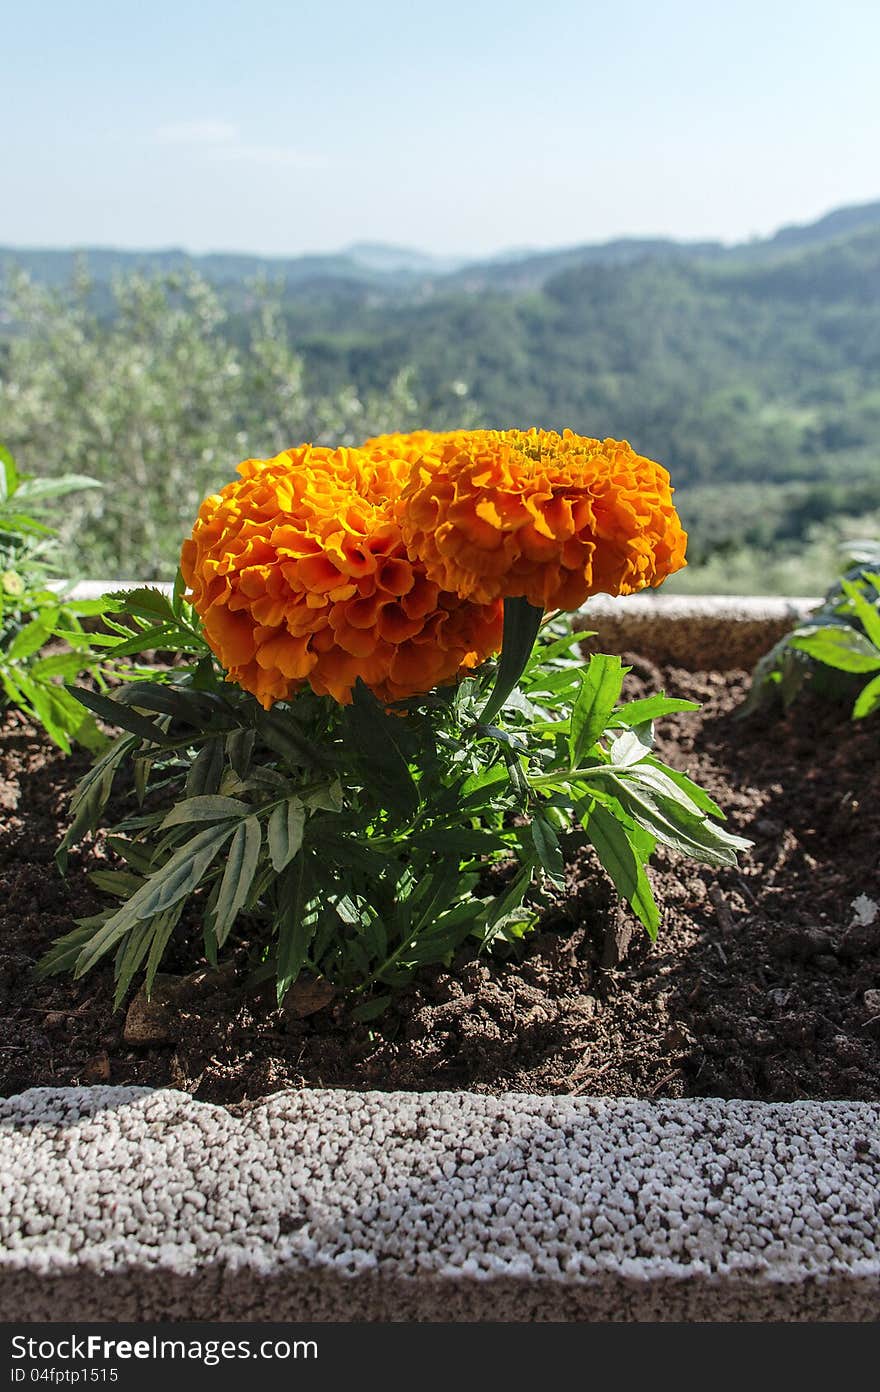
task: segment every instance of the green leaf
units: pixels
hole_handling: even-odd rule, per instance
[[[257,816],[250,816],[238,826],[232,840],[215,907],[213,923],[218,947],[222,947],[239,913],[246,902],[259,860],[262,841],[262,830]]]
[[[880,652],[863,633],[846,625],[830,625],[812,630],[796,630],[788,639],[790,646],[829,666],[844,671],[865,673],[880,670]]]
[[[871,681],[862,689],[854,705],[852,715],[853,719],[861,719],[871,714],[880,707],[880,675]]]
[[[506,891],[492,901],[486,913],[484,923],[483,946],[488,946],[503,930],[508,920],[517,913],[531,884],[535,863],[528,859],[524,864]]]
[[[146,966],[144,986],[148,999],[151,993],[156,973],[172,933],[179,920],[183,907],[182,902],[164,913],[157,916],[153,921],[153,938]]]
[[[140,919],[146,919],[172,908],[197,888],[214,859],[231,835],[231,826],[221,825],[203,830],[175,852],[164,866],[154,872],[149,879],[103,926],[85,947],[77,960],[75,976],[82,976]]]
[[[246,816],[251,809],[248,804],[235,798],[216,795],[201,795],[185,799],[177,803],[162,821],[161,828],[189,823],[210,822]]]
[[[485,724],[494,719],[502,709],[507,698],[516,686],[532,653],[538,633],[544,617],[544,610],[532,605],[523,598],[506,598],[504,603],[503,644],[495,680],[488,700],[479,717],[480,722]]]
[[[7,447],[0,445],[0,502],[4,502],[17,491],[19,476],[14,457]]]
[[[638,824],[646,828],[657,840],[682,854],[707,864],[734,866],[737,862],[737,853],[750,847],[752,843],[728,832],[707,820],[702,814],[696,816],[681,799],[662,794],[643,782],[630,770],[608,778],[607,783],[627,814]]]
[[[646,929],[651,939],[656,940],[660,919],[659,912],[638,850],[639,842],[628,832],[626,821],[616,816],[610,808],[593,800],[583,818],[583,824],[604,868],[621,896],[632,908]]]
[[[378,797],[381,803],[404,818],[413,816],[419,805],[419,793],[399,743],[400,719],[386,714],[372,693],[359,678],[354,688],[352,704],[345,710],[344,729],[348,751],[364,779],[365,790]]]
[[[153,868],[150,855],[140,846],[134,842],[122,837],[112,835],[107,837],[107,846],[142,875],[149,875]]]
[[[141,616],[151,619],[159,619],[164,622],[173,622],[176,618],[171,601],[163,591],[155,587],[145,586],[126,590],[115,591],[111,597],[119,604],[119,612]]]
[[[159,726],[133,710],[129,709],[120,702],[102,694],[82,687],[68,687],[71,694],[91,711],[109,724],[124,729],[144,740],[161,745],[171,742],[165,731]]]
[[[127,639],[104,644],[115,658],[142,653],[149,651],[162,650],[173,651],[190,646],[192,640],[190,635],[182,631],[176,623],[166,623],[147,628]]]
[[[595,635],[592,631],[577,629],[569,632],[548,642],[542,641],[536,646],[527,667],[528,672],[534,671],[540,681],[541,673],[546,672],[549,665],[563,658],[570,659],[572,667],[579,667],[580,663],[577,658],[571,658],[571,649]]]
[[[132,736],[127,735],[119,738],[97,761],[78,784],[71,799],[72,820],[56,852],[55,859],[60,871],[64,873],[67,866],[69,848],[77,843],[86,832],[95,830],[111,793],[115,776],[121,761],[135,749],[137,742]]]
[[[279,888],[280,914],[278,923],[277,972],[277,998],[280,1005],[289,987],[295,982],[307,958],[309,949],[318,921],[318,914],[309,907],[311,873],[302,850],[286,868]]]
[[[868,600],[857,584],[845,579],[841,579],[841,587],[851,602],[856,616],[860,621],[869,640],[880,650],[880,613],[875,605]]]
[[[119,1009],[134,975],[142,964],[152,945],[156,932],[156,921],[148,920],[138,924],[130,933],[127,941],[120,944],[120,951],[115,965],[116,987],[114,998],[114,1009]]]
[[[115,870],[92,871],[89,876],[90,880],[102,891],[121,898],[127,898],[143,885],[144,881],[143,876],[129,871]]]
[[[39,503],[63,496],[70,492],[103,487],[99,480],[83,475],[69,474],[51,478],[29,478],[19,483],[17,490],[17,499],[27,504]]]
[[[333,812],[338,812],[342,809],[344,798],[342,787],[339,778],[334,778],[330,783],[320,787],[302,799],[304,806],[313,810],[325,810]]]
[[[223,744],[220,739],[214,738],[205,743],[193,761],[187,774],[185,789],[187,798],[216,793],[219,786],[224,766]]]
[[[259,710],[256,715],[256,728],[263,741],[286,761],[291,768],[308,768],[315,767],[329,769],[333,767],[333,758],[314,741],[305,736],[292,714],[279,702],[271,711]]]
[[[642,778],[646,766],[655,769],[673,782],[688,797],[698,810],[726,821],[726,814],[707,792],[685,774],[662,763],[650,755],[642,763]]]
[[[542,867],[552,882],[558,885],[564,884],[564,864],[562,852],[555,830],[545,818],[536,813],[530,824],[529,829],[530,838]]]
[[[30,656],[43,647],[52,633],[59,613],[58,608],[54,608],[47,613],[43,613],[20,630],[7,648],[4,657],[10,661],[19,661]]]
[[[77,959],[84,946],[93,935],[97,926],[104,921],[106,915],[99,915],[92,918],[80,920],[72,931],[54,940],[53,944],[35,964],[35,975],[39,979],[73,970]]]
[[[302,844],[305,822],[305,810],[301,800],[294,796],[276,807],[269,818],[268,831],[268,843],[271,862],[276,872],[280,873],[300,850]]]
[[[673,713],[689,711],[697,711],[701,708],[699,703],[687,700],[667,697],[661,693],[657,695],[627,703],[615,711],[609,722],[610,726],[636,726],[660,719]]]
[[[601,654],[592,655],[586,671],[581,677],[581,687],[572,710],[569,741],[571,767],[577,767],[581,757],[591,749],[607,726],[620,695],[624,674],[620,657]]]
[[[377,996],[366,1002],[360,1004],[351,1011],[351,1018],[359,1022],[367,1022],[377,1018],[385,1012],[393,999],[391,993]]]
[[[183,613],[184,607],[184,597],[187,587],[181,568],[177,568],[173,587],[171,601],[171,608],[173,613],[176,618],[180,619]]]
[[[38,659],[29,665],[30,674],[40,680],[46,680],[59,675],[72,683],[84,668],[85,655],[77,652],[56,653],[49,657]],[[83,712],[80,708],[80,719]]]
[[[409,910],[410,932],[415,936],[431,924],[436,917],[449,908],[450,904],[458,895],[461,878],[458,857],[440,862],[424,873],[410,901]]]
[[[236,728],[226,738],[226,754],[231,766],[236,774],[242,779],[246,778],[249,770],[257,733],[254,729]]]
[[[609,751],[612,765],[622,768],[627,768],[641,762],[650,751],[653,741],[652,726],[650,722],[648,724],[629,728],[610,742]]]

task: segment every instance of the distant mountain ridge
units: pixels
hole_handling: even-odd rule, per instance
[[[642,261],[706,262],[713,261],[772,262],[799,250],[816,249],[846,237],[880,228],[880,201],[834,210],[811,224],[785,226],[769,237],[727,246],[721,242],[629,237],[548,250],[505,250],[492,257],[473,259],[437,256],[414,249],[378,242],[360,242],[334,253],[312,253],[287,258],[235,253],[193,254],[179,248],[136,251],[96,247],[61,249],[0,247],[0,272],[17,266],[42,283],[60,285],[68,282],[78,265],[84,263],[96,283],[107,283],[117,274],[140,270],[152,275],[193,270],[220,287],[238,284],[262,276],[282,282],[288,290],[338,287],[403,298],[441,292],[475,293],[487,290],[513,294],[541,288],[560,273],[587,266],[619,267]]]

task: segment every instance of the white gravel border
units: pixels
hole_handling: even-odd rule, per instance
[[[171,1090],[33,1089],[0,1106],[0,1318],[88,1320],[209,1319],[294,1320],[871,1320],[880,1313],[880,1228],[878,1224],[880,1105],[858,1103],[786,1104],[700,1100],[663,1102],[453,1093],[416,1094],[314,1090],[278,1094],[238,1116]]]
[[[461,1093],[287,1092],[233,1113],[167,1089],[34,1089],[0,1103],[0,1320],[419,1320],[423,1321],[876,1320],[880,1314],[880,1103],[771,1103],[706,1099],[661,1102]],[[815,606],[817,600],[653,597],[589,602],[583,621],[617,644],[659,660],[677,652],[728,667],[753,661],[774,637]],[[93,597],[125,582],[77,587],[79,597]]]

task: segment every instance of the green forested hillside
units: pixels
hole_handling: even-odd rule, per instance
[[[835,533],[877,529],[880,506],[880,205],[839,211],[809,228],[786,229],[767,241],[730,249],[663,242],[624,242],[499,260],[448,271],[417,268],[388,249],[372,248],[366,266],[353,255],[276,263],[252,262],[271,287],[256,296],[242,257],[174,261],[178,274],[194,267],[214,282],[217,307],[213,330],[247,369],[231,373],[223,391],[225,419],[245,421],[248,450],[267,453],[282,446],[279,429],[319,431],[343,419],[349,436],[385,413],[378,407],[391,382],[407,380],[412,420],[444,427],[456,422],[571,428],[589,434],[622,436],[671,468],[683,517],[691,532],[691,573],[678,584],[719,589],[819,589],[832,560]],[[34,469],[61,468],[22,416],[20,401],[41,350],[52,352],[47,315],[28,318],[13,306],[5,315],[7,342],[0,346],[0,426]],[[98,340],[113,337],[120,354],[120,299],[108,288],[111,269],[126,271],[123,254],[92,268],[95,281],[80,310],[82,331],[99,363]],[[282,393],[286,368],[295,373],[307,413],[255,407],[261,388]],[[288,364],[253,378],[255,340],[264,358],[283,326],[291,346]],[[211,439],[219,482],[229,475],[242,449]],[[69,388],[58,384],[59,422],[78,410]],[[166,289],[168,313],[186,313],[186,293]],[[29,271],[41,281],[59,279],[43,262],[33,253]],[[77,458],[65,464],[88,471],[88,430]],[[320,412],[320,401],[361,403],[361,408]],[[185,411],[172,448],[187,450]],[[187,390],[185,353],[174,370],[181,391]],[[80,410],[88,417],[90,385],[80,381]],[[41,409],[52,413],[51,390],[43,380]],[[154,322],[156,364],[163,353],[162,336]],[[250,396],[235,405],[246,379]],[[140,370],[150,371],[147,344]],[[266,302],[274,304],[267,330]]]

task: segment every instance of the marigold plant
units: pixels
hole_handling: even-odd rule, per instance
[[[653,753],[653,720],[696,707],[662,695],[620,703],[625,670],[616,656],[579,657],[580,633],[545,611],[573,607],[600,588],[618,594],[656,583],[684,561],[684,541],[664,470],[617,442],[538,432],[480,432],[378,436],[356,450],[301,446],[269,460],[242,463],[239,478],[203,503],[171,599],[149,589],[113,600],[112,634],[100,640],[119,656],[159,648],[179,650],[179,663],[108,695],[81,689],[79,700],[124,732],[79,785],[61,854],[99,824],[119,771],[129,767],[141,805],[108,842],[125,864],[95,877],[122,902],[79,924],[48,953],[40,970],[85,972],[112,950],[120,1002],[140,969],[149,987],[172,939],[214,962],[231,945],[247,953],[255,982],[274,973],[279,1000],[304,970],[348,993],[359,1019],[376,1016],[422,965],[450,961],[461,949],[514,952],[538,920],[548,887],[564,883],[563,836],[578,828],[652,938],[660,923],[646,868],[658,843],[712,865],[732,864],[745,842],[720,826],[721,809],[685,775],[662,764]],[[493,891],[487,872],[495,862],[504,887]]]

